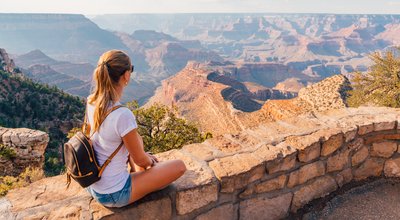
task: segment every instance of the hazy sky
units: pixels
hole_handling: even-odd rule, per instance
[[[204,12],[285,12],[291,13],[293,12],[308,13],[357,13],[361,14],[365,13],[374,14],[400,14],[400,0],[9,0],[0,4],[0,12],[25,13],[76,13],[89,15],[93,14],[124,13],[181,13]]]

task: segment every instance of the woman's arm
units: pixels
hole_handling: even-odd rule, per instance
[[[154,165],[152,160],[144,150],[143,142],[141,137],[139,133],[138,134],[137,129],[133,129],[133,130],[126,134],[122,139],[130,155],[136,164],[141,167],[146,167]]]

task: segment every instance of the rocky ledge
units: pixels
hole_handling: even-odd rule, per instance
[[[104,208],[92,199],[86,191],[74,183],[69,190],[65,190],[65,175],[40,180],[27,187],[13,190],[5,197],[0,200],[0,215],[6,219],[193,219],[278,219],[283,218],[296,211],[311,201],[333,192],[350,182],[363,181],[371,176],[396,177],[400,175],[399,143],[400,139],[400,109],[363,107],[332,110],[322,113],[312,113],[271,123],[265,123],[256,128],[235,134],[222,135],[198,144],[187,145],[180,150],[173,150],[157,155],[162,160],[179,158],[184,161],[188,169],[184,176],[167,188],[149,195],[140,201],[125,208],[115,209]]]
[[[15,157],[10,158],[0,155],[0,176],[6,175],[10,175],[15,176],[21,173],[25,168],[29,166],[36,167],[42,167],[44,162],[44,153],[46,148],[49,141],[49,137],[46,133],[41,131],[24,128],[18,128],[16,129],[0,127],[0,143],[7,148],[10,148],[16,154]]]

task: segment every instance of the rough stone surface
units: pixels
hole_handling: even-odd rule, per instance
[[[359,135],[364,135],[366,134],[374,131],[374,126],[373,124],[369,124],[367,125],[363,125],[359,127],[358,132]]]
[[[65,189],[66,176],[57,176],[51,178],[43,179],[36,182],[27,187],[22,188],[9,192],[5,198],[12,204],[11,213],[18,213],[18,217],[21,218],[32,216],[32,214],[41,215],[47,218],[55,218],[59,213],[55,213],[61,205],[68,208],[75,207],[81,207],[80,211],[74,214],[78,216],[90,216],[90,213],[88,209],[91,198],[89,194],[77,184],[74,181],[70,186],[68,190]]]
[[[344,137],[345,135],[345,142],[349,142],[355,139],[356,135],[357,135],[357,131],[358,131],[356,127],[355,129],[345,132]]]
[[[343,134],[338,134],[331,137],[326,141],[322,144],[322,148],[321,153],[322,156],[327,156],[333,153],[339,148],[342,146],[343,142]]]
[[[350,168],[346,169],[342,171],[336,175],[335,179],[339,187],[341,187],[345,184],[350,182],[353,178],[352,170],[353,169]]]
[[[265,168],[260,159],[251,154],[245,153],[217,159],[210,162],[209,165],[221,183],[221,192],[232,192],[237,189],[239,189],[256,180],[260,179],[265,173]]]
[[[261,161],[265,161],[268,173],[271,174],[292,169],[295,165],[296,161],[296,155],[297,151],[286,142],[282,142],[276,146],[270,145],[263,145],[251,154],[260,159]]]
[[[396,125],[396,121],[391,121],[389,122],[384,122],[374,123],[374,131],[379,131],[390,130],[395,129]]]
[[[393,142],[384,141],[384,142],[377,143],[373,143],[372,147],[371,148],[371,153],[370,151],[371,156],[388,158],[392,156],[395,151],[397,151],[397,143]]]
[[[24,128],[19,128],[15,129],[7,128],[0,127],[0,144],[2,144],[6,147],[14,150],[16,154],[16,158],[14,159],[5,158],[0,155],[0,176],[5,175],[9,175],[16,176],[22,172],[23,172],[25,168],[29,166],[34,167],[42,167],[44,163],[44,153],[46,148],[49,141],[49,137],[46,133],[41,131]]]
[[[355,151],[359,150],[360,148],[364,146],[364,140],[362,138],[358,138],[348,143],[347,146],[350,150]]]
[[[284,186],[287,178],[286,175],[282,175],[274,179],[257,184],[255,188],[255,192],[257,193],[261,193],[273,191],[278,189],[282,189]]]
[[[251,195],[255,193],[263,193],[272,191],[276,190],[281,189],[285,186],[286,180],[287,179],[286,175],[282,175],[273,179],[262,182],[259,183],[252,187],[250,187],[240,194],[240,197],[243,198],[247,196]]]
[[[277,172],[290,170],[291,169],[295,166],[296,161],[296,157],[294,156],[290,156],[286,157],[282,160],[275,161],[270,163],[267,163],[267,169],[269,174],[277,173]]]
[[[356,180],[361,180],[365,179],[369,177],[376,176],[380,176],[382,172],[383,168],[384,161],[382,159],[378,158],[369,158],[358,168],[353,171],[355,181]]]
[[[330,172],[342,170],[349,164],[349,152],[350,152],[347,148],[345,151],[339,152],[335,155],[332,156],[327,159],[327,172]]]
[[[384,172],[385,176],[390,177],[400,177],[400,158],[395,158],[397,159],[390,159],[385,162],[384,168]]]
[[[313,178],[320,176],[325,174],[325,166],[323,162],[322,161],[318,161],[301,167],[299,170],[295,171],[290,174],[289,179],[287,186],[291,188],[297,185],[302,184]]]
[[[177,193],[177,198],[176,202],[177,210],[178,214],[182,215],[190,212],[206,205],[217,200],[218,198],[218,186],[215,182],[204,186],[196,188],[192,190],[181,191]]]
[[[316,180],[309,184],[304,186],[294,193],[291,209],[292,212],[295,212],[310,201],[314,199],[322,197],[336,190],[337,186],[336,182],[332,177],[328,176],[324,176],[316,179]]]
[[[237,206],[235,206],[232,204],[226,204],[212,209],[206,213],[202,214],[195,218],[195,220],[229,220],[236,219],[237,217]]]
[[[182,149],[191,154],[199,160],[210,161],[218,157],[220,157],[222,156],[221,152],[215,150],[209,147],[208,146],[208,145],[202,143],[200,144],[195,144],[185,145]]]
[[[320,156],[321,148],[320,143],[316,143],[312,145],[304,150],[299,152],[298,157],[299,161],[304,162],[309,162],[319,157]]]
[[[384,140],[388,140],[386,141],[393,140],[400,140],[400,133],[394,133],[392,134],[379,134],[368,137],[365,138],[365,144],[369,145],[370,144],[376,142],[378,142]]]
[[[291,203],[292,197],[292,193],[287,193],[271,199],[260,197],[250,199],[240,202],[240,219],[263,219],[267,218],[273,220],[277,219],[281,219],[287,216],[288,214],[289,207]]]
[[[356,166],[360,164],[365,161],[365,160],[368,156],[369,155],[369,151],[367,147],[363,147],[355,153],[352,157],[351,160],[352,166]]]
[[[157,220],[172,219],[171,201],[168,197],[166,198],[162,198],[158,200],[151,201],[142,203],[136,206],[132,207],[129,206],[120,210],[113,209],[113,212],[103,217],[100,215],[95,217],[95,219],[105,219],[105,220],[109,219],[128,220],[133,218],[138,219],[152,219]],[[101,206],[96,203],[97,206]]]
[[[308,162],[313,160],[319,157],[320,156],[321,146],[320,141],[320,137],[316,135],[306,135],[304,136],[298,136],[290,137],[285,140],[291,146],[299,150],[298,157],[299,161],[302,162]]]
[[[206,162],[197,160],[191,155],[184,152],[184,151],[173,150],[163,153],[157,155],[160,161],[166,160],[179,159],[183,160],[187,168],[187,170],[184,175],[177,180],[174,185],[178,191],[176,197],[176,206],[178,214],[185,214],[208,204],[217,200],[218,198],[218,184],[216,179],[213,174],[212,170],[208,167]]]

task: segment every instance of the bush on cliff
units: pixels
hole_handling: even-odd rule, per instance
[[[183,118],[178,117],[178,111],[177,107],[171,108],[157,103],[147,108],[139,108],[138,101],[134,101],[127,104],[127,105],[133,112],[136,117],[138,125],[138,131],[142,137],[146,151],[150,151],[153,153],[158,153],[174,149],[179,149],[183,146],[189,144],[202,142],[206,139],[212,137],[212,134],[208,132],[204,133],[200,132],[195,124]]]
[[[44,174],[42,169],[41,168],[37,168],[27,167],[24,172],[21,173],[18,177],[8,176],[1,176],[0,179],[0,196],[2,196],[6,195],[8,191],[12,189],[26,186],[33,182],[34,182],[43,178],[44,178]]]
[[[138,127],[138,131],[142,137],[145,148],[145,151],[149,151],[153,153],[158,153],[174,149],[178,149],[187,144],[203,142],[206,138],[211,138],[212,134],[208,132],[204,133],[200,132],[194,123],[182,118],[178,117],[177,112],[177,108],[170,108],[164,105],[159,104],[155,104],[147,108],[139,108],[138,101],[133,101],[126,104],[126,106],[135,114]],[[72,128],[68,134],[68,138],[72,137],[81,128]]]
[[[374,63],[367,73],[356,72],[353,81],[353,90],[349,92],[350,96],[348,100],[349,107],[357,107],[361,105],[372,105],[392,107],[396,108],[400,107],[400,57],[396,55],[394,51],[388,51],[382,54],[377,52],[370,56]]]
[[[9,160],[15,158],[17,155],[14,149],[11,148],[3,145],[4,144],[0,144],[0,158],[2,158],[2,157]]]

